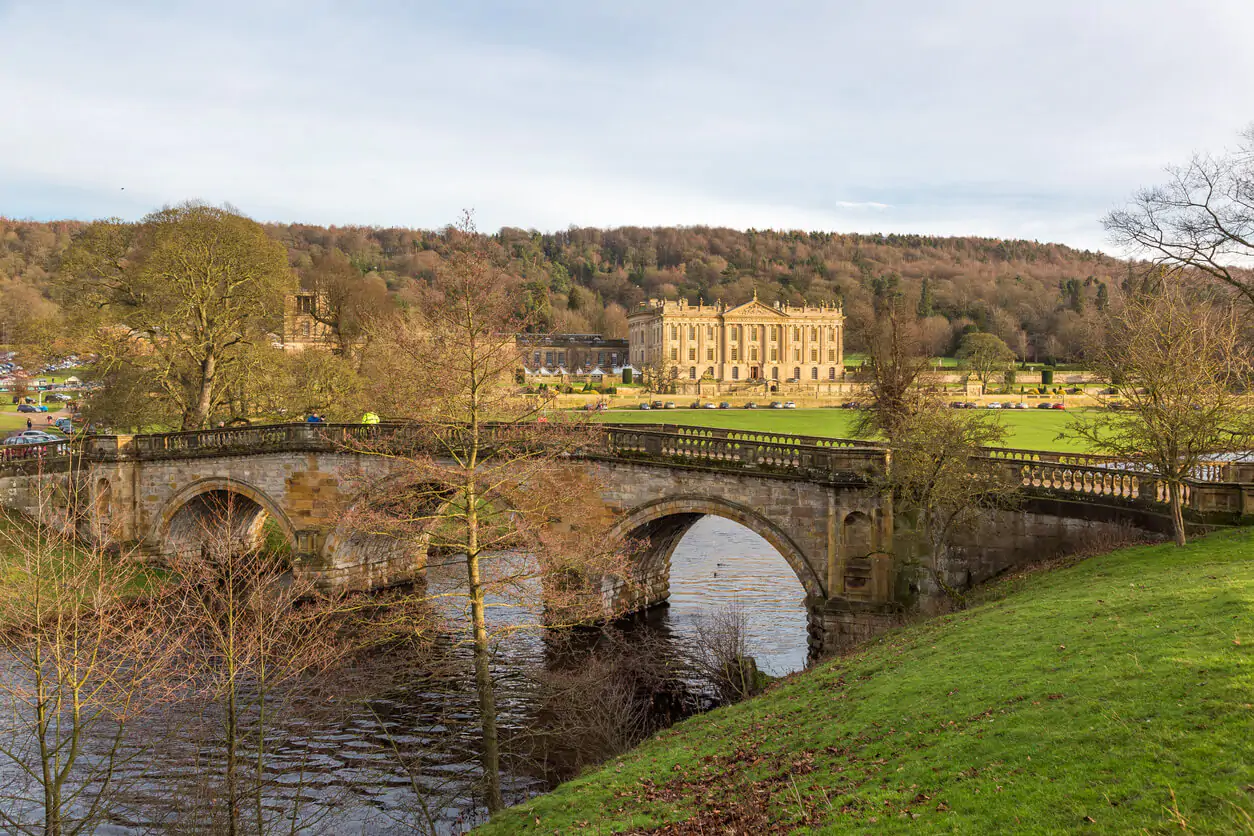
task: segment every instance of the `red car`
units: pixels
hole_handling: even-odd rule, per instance
[[[1052,409],[1059,410],[1065,410],[1065,403],[1055,403],[1052,405]]]

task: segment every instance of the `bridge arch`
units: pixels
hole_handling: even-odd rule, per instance
[[[265,521],[270,518],[278,525],[295,552],[297,545],[296,528],[280,505],[263,490],[245,481],[227,477],[208,477],[190,483],[166,502],[158,516],[152,538],[152,545],[162,554],[175,554],[201,549],[212,526],[226,526],[225,533],[234,545],[250,549],[258,544]]]
[[[667,579],[657,577],[659,573],[668,573],[671,554],[686,532],[703,516],[718,516],[743,526],[766,540],[785,560],[793,570],[809,597],[826,597],[825,585],[806,554],[783,529],[750,507],[720,497],[699,495],[678,495],[651,501],[628,511],[612,528],[609,537],[643,543],[643,551],[638,568],[639,580],[646,586],[642,593],[652,599],[647,603],[660,603],[666,596],[648,588],[649,584],[668,583]]]

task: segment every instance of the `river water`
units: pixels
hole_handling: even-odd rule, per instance
[[[478,715],[467,646],[453,635],[442,645],[440,669],[386,654],[363,663],[389,669],[388,688],[344,709],[304,704],[276,719],[268,748],[266,809],[278,821],[296,815],[299,832],[382,834],[461,833],[486,819],[477,792]],[[632,628],[625,642],[651,642],[667,656],[684,657],[684,646],[700,633],[705,613],[734,605],[746,620],[749,651],[764,671],[778,676],[804,667],[807,653],[805,591],[783,558],[760,537],[737,524],[707,517],[692,527],[672,556],[670,605],[656,608]],[[558,731],[546,730],[552,715],[534,687],[535,672],[587,668],[595,660],[578,654],[601,651],[556,646],[539,632],[517,633],[498,643],[493,664],[505,757],[505,793],[510,804],[545,790],[590,760],[572,763]],[[185,826],[196,817],[196,793],[203,790],[199,766],[214,755],[197,734],[167,734],[154,727],[151,736],[162,739],[156,750],[146,748],[127,769],[128,798],[103,833],[176,832],[213,832],[213,825]],[[682,676],[667,711],[682,714],[709,703],[698,685]],[[428,569],[429,592],[459,586],[463,569],[453,562]],[[191,728],[201,721],[189,707],[182,716],[161,721],[164,728]],[[496,621],[517,620],[523,613],[505,605],[493,611]],[[12,768],[0,763],[0,785]],[[656,698],[645,710],[658,713]],[[649,717],[652,729],[665,720]]]

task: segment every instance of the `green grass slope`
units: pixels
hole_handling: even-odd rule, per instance
[[[971,609],[898,630],[854,654],[785,681],[760,698],[686,721],[594,772],[500,815],[480,831],[485,834],[658,832],[679,834],[899,832],[988,833],[1254,833],[1254,531],[1220,533],[1180,549],[1167,545],[1119,550],[1060,570],[1001,583]]]

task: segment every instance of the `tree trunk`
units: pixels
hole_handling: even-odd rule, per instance
[[[486,622],[484,591],[481,580],[478,554],[467,557],[470,602],[474,636],[474,660],[476,684],[479,700],[483,741],[482,762],[486,783],[485,790],[487,805],[491,814],[504,808],[500,783],[499,750],[495,701],[490,669],[490,650]]]
[[[1186,545],[1187,537],[1183,515],[1182,484],[1178,481],[1170,481],[1169,486],[1169,493],[1172,516],[1173,534],[1176,545],[1181,546]]]
[[[195,406],[190,411],[184,418],[183,430],[205,429],[208,425],[212,403],[213,388],[216,375],[216,354],[210,350],[201,362],[201,372],[199,389]]]

